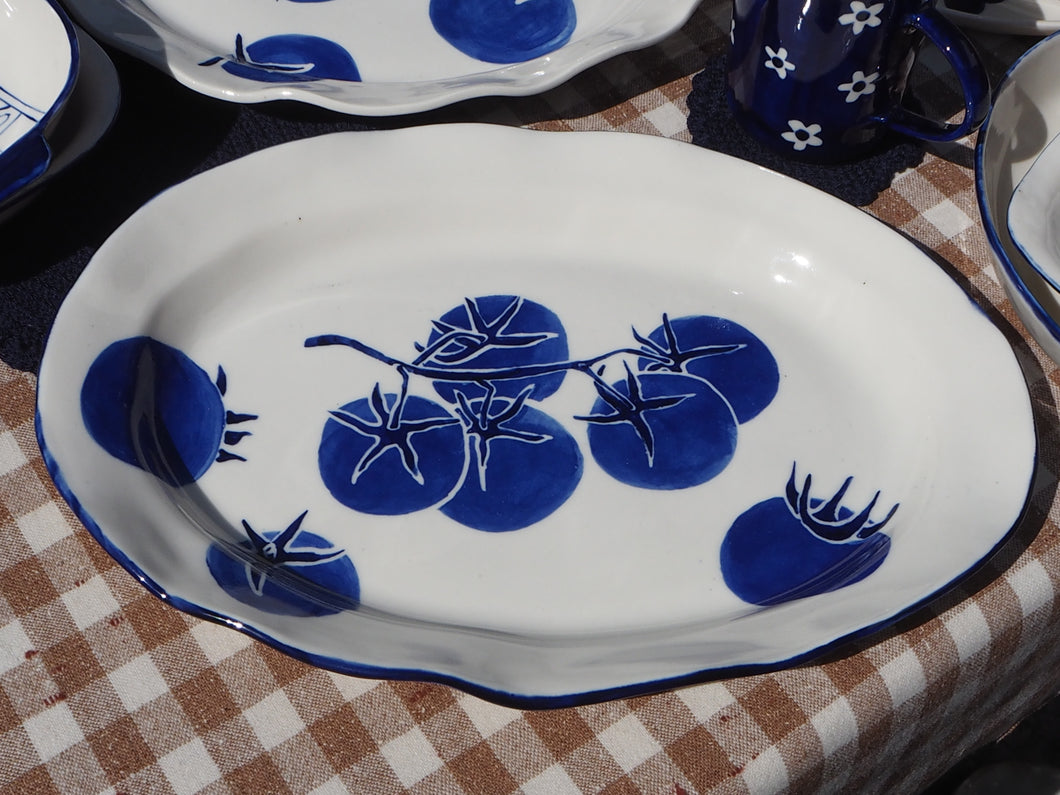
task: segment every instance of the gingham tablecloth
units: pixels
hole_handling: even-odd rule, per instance
[[[34,435],[35,361],[59,297],[105,236],[153,192],[199,170],[280,139],[364,123],[311,109],[237,107],[201,98],[146,67],[115,53],[126,86],[125,106],[111,138],[0,233],[0,292],[31,313],[1,327],[21,340],[0,344],[0,522],[0,789],[4,793],[399,793],[630,793],[917,792],[975,747],[996,738],[1060,689],[1060,540],[1057,489],[1057,401],[1060,371],[1024,333],[992,271],[974,197],[970,141],[927,155],[919,168],[901,173],[867,210],[928,248],[1004,331],[1025,368],[1040,431],[1041,464],[1028,514],[1009,543],[984,568],[898,625],[814,664],[579,708],[528,712],[498,706],[441,685],[357,679],[309,667],[230,629],[188,617],[152,596],[101,550],[58,496],[45,470]],[[688,139],[686,98],[694,75],[727,44],[729,5],[708,0],[682,30],[655,47],[612,60],[543,95],[515,100],[478,99],[449,110],[372,123],[392,126],[474,118],[554,129],[610,129]],[[996,75],[1034,40],[986,36],[977,38]],[[143,115],[160,114],[169,131],[155,132]],[[43,225],[66,224],[57,243]]]

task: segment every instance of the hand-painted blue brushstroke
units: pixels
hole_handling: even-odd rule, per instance
[[[225,71],[242,78],[263,82],[301,82],[329,79],[357,82],[361,80],[358,68],[352,56],[336,42],[319,37],[302,34],[280,34],[244,44],[242,36],[237,34],[234,53],[227,57],[215,57],[202,62],[199,66],[211,66],[220,63]]]
[[[300,529],[305,512],[283,531],[257,533],[245,519],[242,524],[249,539],[238,544],[254,562],[226,551],[219,545],[210,545],[206,555],[206,564],[215,581],[228,594],[239,601],[266,612],[284,615],[315,617],[334,614],[343,609],[355,608],[360,598],[359,578],[356,569],[344,550],[336,548],[322,536]]]
[[[439,509],[443,514],[468,527],[489,532],[504,532],[528,527],[545,518],[567,501],[581,480],[583,461],[577,442],[561,424],[540,410],[527,405],[524,399],[470,402],[462,397],[460,412],[471,440],[472,458],[460,490]]]
[[[402,394],[386,406],[379,395],[356,402],[362,415],[332,411],[333,418],[349,426],[342,442],[337,425],[325,430],[330,450],[320,463],[334,495],[353,508],[353,492],[364,473],[374,468],[381,449],[395,449],[391,462],[404,461],[405,476],[424,486],[410,436],[405,433],[401,405],[414,382],[428,379],[442,398],[453,404],[471,453],[466,477],[442,508],[445,514],[478,530],[500,531],[519,529],[548,516],[568,498],[580,479],[583,464],[578,445],[566,428],[527,402],[542,403],[560,388],[568,374],[594,386],[597,396],[588,414],[573,418],[588,424],[587,436],[593,458],[612,478],[643,489],[674,490],[700,485],[717,476],[734,457],[740,420],[727,396],[712,382],[716,380],[736,395],[744,422],[759,413],[777,394],[780,376],[773,355],[758,337],[732,321],[704,315],[671,320],[664,312],[661,325],[646,338],[633,329],[634,342],[581,358],[570,358],[567,333],[555,312],[520,295],[492,294],[468,299],[435,319],[426,341],[414,343],[416,358],[401,359],[354,337],[330,332],[305,338],[305,347],[344,346],[401,376]],[[372,512],[401,513],[430,505],[436,494],[427,499],[378,506]],[[454,419],[439,408],[428,416],[447,425]],[[535,493],[542,502],[535,512],[523,503]],[[730,360],[714,370],[702,364],[716,358]],[[620,381],[610,375],[617,363],[626,373]],[[372,411],[371,427],[365,427],[367,410]],[[401,439],[384,438],[379,427]]]
[[[643,340],[646,350],[658,354],[665,354],[673,358],[673,364],[665,366],[648,360],[642,360],[639,365],[649,372],[667,369],[686,372],[708,380],[729,402],[739,422],[744,423],[758,415],[775,398],[779,385],[779,370],[775,359],[767,346],[754,334],[743,326],[725,318],[701,315],[667,319]],[[697,349],[716,344],[739,344],[741,349],[722,356],[696,356]]]
[[[493,63],[517,63],[543,56],[561,47],[568,42],[576,26],[576,14],[573,0],[431,0],[429,8],[430,19],[439,35],[463,53],[482,61]]]
[[[43,111],[23,101],[0,86],[0,137],[10,128],[20,123],[24,125],[34,124],[40,121],[45,115]],[[0,153],[6,148],[4,141],[0,138]]]
[[[738,597],[750,603],[766,606],[833,591],[853,584],[872,574],[883,562],[890,550],[891,538],[880,531],[894,515],[899,505],[894,505],[883,519],[875,522],[870,519],[880,493],[857,514],[841,504],[852,478],[848,478],[837,492],[827,501],[810,497],[811,477],[807,476],[801,490],[796,487],[794,467],[784,496],[771,498],[756,504],[740,515],[730,527],[721,545],[720,560],[724,582]]]
[[[626,484],[643,488],[668,490],[692,487],[706,482],[722,471],[733,457],[737,441],[737,422],[727,401],[707,381],[679,373],[637,373],[627,368],[625,380],[610,384],[597,380],[598,397],[590,414],[577,418],[589,422],[588,437],[593,458],[609,475]]]
[[[564,380],[565,372],[562,368],[530,377],[490,381],[489,373],[517,369],[525,366],[564,362],[568,356],[567,334],[558,316],[544,305],[519,297],[505,294],[465,299],[464,304],[450,309],[434,321],[426,345],[420,345],[415,364],[456,371],[475,370],[484,374],[475,381],[435,381],[434,386],[439,395],[455,404],[457,391],[469,398],[482,398],[491,390],[500,396],[513,398],[532,386],[531,400],[541,401],[556,392]]]
[[[114,342],[97,356],[87,373],[81,389],[81,411],[84,424],[92,438],[112,456],[150,472],[171,485],[177,486],[190,483],[201,477],[216,459],[241,458],[221,448],[221,443],[235,444],[247,433],[233,433],[226,439],[226,428],[230,423],[256,419],[255,415],[227,413],[222,400],[222,391],[210,376],[181,351],[146,335]]]
[[[437,505],[455,489],[464,473],[467,458],[464,431],[460,420],[437,403],[418,396],[383,395],[377,385],[371,397],[351,402],[332,412],[324,427],[318,451],[318,468],[325,486],[341,504],[360,512],[381,515],[405,514]]]

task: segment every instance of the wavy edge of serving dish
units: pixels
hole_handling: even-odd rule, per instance
[[[640,13],[580,37],[575,29],[575,38],[550,53],[523,62],[508,64],[483,64],[483,70],[441,79],[416,79],[405,82],[355,82],[331,79],[265,83],[241,77],[221,69],[203,68],[204,63],[218,60],[218,51],[167,23],[142,0],[70,0],[68,7],[76,19],[96,37],[164,71],[189,88],[208,96],[237,103],[257,103],[278,100],[293,100],[348,114],[371,116],[402,115],[435,109],[464,100],[486,96],[524,96],[539,93],[560,85],[578,73],[619,54],[650,46],[678,30],[690,17],[702,0],[668,0],[642,3]]]
[[[1051,131],[1042,114],[1044,109],[1041,97],[1029,97],[1019,83],[1031,71],[1040,72],[1039,81],[1050,79],[1060,65],[1060,33],[1055,33],[1032,46],[1011,65],[995,90],[993,106],[978,135],[974,153],[974,162],[977,200],[994,268],[1020,319],[1037,342],[1054,361],[1060,362],[1060,295],[1024,256],[1010,234],[1007,221],[1009,205],[1016,187],[1029,170],[1040,153],[1060,131],[1060,93],[1052,100],[1049,114],[1054,120]],[[1009,140],[1015,131],[1019,131],[1019,140]]]
[[[463,124],[323,136],[260,151],[171,187],[139,210],[100,248],[58,313],[40,368],[36,428],[44,462],[62,494],[100,544],[151,592],[183,611],[233,627],[313,665],[364,677],[439,681],[500,703],[529,708],[571,706],[800,663],[889,625],[955,584],[1002,545],[1024,515],[1037,463],[1037,436],[1024,376],[1009,343],[978,305],[922,251],[879,221],[823,192],[734,158],[668,139],[611,132],[560,133]],[[323,491],[314,440],[319,396],[337,388],[349,395],[349,350],[304,352],[347,328],[316,328],[328,317],[382,324],[372,334],[409,328],[392,308],[374,320],[359,313],[399,295],[415,323],[443,281],[449,291],[526,289],[569,318],[587,290],[617,270],[625,276],[602,295],[608,308],[572,327],[595,348],[639,306],[739,310],[753,317],[781,363],[780,408],[741,428],[743,456],[703,490],[633,492],[589,466],[571,502],[523,533],[488,533],[428,510],[407,521],[351,514]],[[284,422],[255,430],[236,463],[209,469],[200,481],[164,483],[160,474],[121,461],[91,429],[90,413],[112,405],[85,392],[132,333],[157,335],[179,346],[205,341],[211,362],[224,345],[247,356],[216,387],[233,402],[254,396]],[[740,596],[716,558],[726,523],[750,503],[774,494],[774,465],[791,472],[792,451],[835,471],[819,482],[855,474],[828,503],[798,494],[799,511],[826,525],[880,526],[894,515],[883,556],[828,591],[755,602]],[[344,590],[298,578],[287,593],[339,606],[319,619],[274,614],[235,595],[208,561],[216,545],[242,563],[234,511],[281,516],[291,500],[311,505],[314,517],[357,561],[364,599],[352,607]],[[294,546],[302,516],[272,536],[243,516],[250,540],[319,563],[331,550]],[[702,219],[714,217],[733,237],[703,240]],[[730,224],[765,195],[764,220]],[[589,258],[574,284],[564,260]],[[632,540],[654,554],[615,557]],[[246,201],[219,204],[201,198],[231,196],[234,184]],[[640,576],[635,585],[615,590],[618,571]],[[247,568],[246,578],[261,596],[267,583]],[[314,389],[301,390],[300,367],[308,367]],[[301,345],[303,326],[326,333]],[[891,298],[907,304],[896,327]],[[426,295],[414,298],[404,267]],[[485,597],[499,577],[504,598]],[[269,488],[261,476],[277,477],[287,488]],[[280,383],[272,376],[280,362],[290,375]],[[675,577],[684,565],[706,577]],[[578,407],[587,381],[574,381]],[[310,290],[291,300],[294,282]],[[818,582],[814,573],[789,593]],[[313,169],[316,159],[341,166]]]
[[[40,21],[47,19],[50,28],[58,21],[59,29],[42,32],[32,29],[21,33],[19,41],[30,49],[37,60],[57,61],[56,72],[64,76],[53,85],[41,88],[49,97],[47,106],[21,105],[19,98],[7,92],[0,81],[0,102],[20,115],[32,119],[33,124],[0,153],[0,202],[5,201],[28,187],[45,172],[51,161],[52,153],[47,140],[52,128],[60,118],[76,82],[80,66],[79,45],[73,24],[61,7],[53,0],[19,0],[19,2],[31,2],[48,10]],[[17,6],[7,17],[19,20]],[[40,113],[39,118],[33,118],[32,113]],[[49,36],[47,41],[38,40],[44,36]],[[60,37],[66,46],[58,44]],[[37,31],[37,39],[32,38]]]

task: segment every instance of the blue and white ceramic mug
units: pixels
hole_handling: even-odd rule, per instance
[[[729,100],[737,120],[762,143],[795,158],[819,162],[850,160],[866,154],[891,130],[926,141],[953,141],[975,131],[988,113],[990,97],[989,79],[979,58],[965,36],[937,12],[929,0],[734,0],[728,73]],[[919,47],[926,39],[939,48],[956,74],[964,99],[964,120],[955,124],[929,119],[908,109],[902,102],[907,80]]]

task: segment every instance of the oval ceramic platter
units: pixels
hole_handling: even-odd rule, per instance
[[[1025,382],[1007,341],[956,285],[910,243],[866,215],[806,186],[734,159],[665,139],[614,133],[545,133],[485,125],[446,125],[393,132],[331,135],[263,151],[173,187],[140,210],[99,250],[59,312],[40,371],[37,433],[55,483],[99,541],[149,588],[190,613],[227,623],[312,663],[356,675],[442,680],[505,703],[559,706],[790,663],[892,621],[970,570],[1002,542],[1022,514],[1035,464],[1035,435]]]
[[[350,0],[231,0],[221,5],[209,0],[70,0],[71,11],[96,36],[167,71],[184,84],[207,95],[241,103],[290,98],[353,114],[386,115],[420,111],[481,95],[521,95],[540,92],[613,55],[654,43],[682,25],[699,0],[395,0],[367,4]]]

